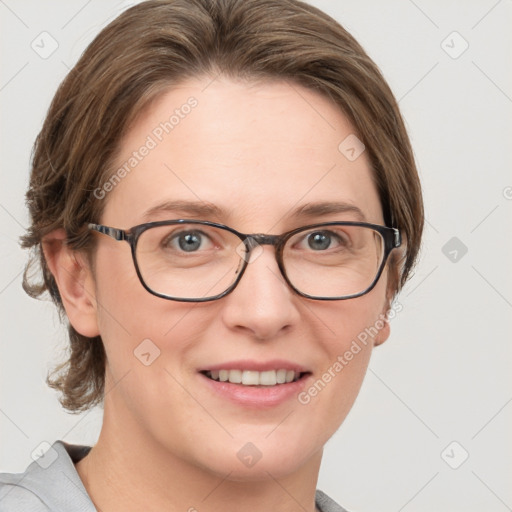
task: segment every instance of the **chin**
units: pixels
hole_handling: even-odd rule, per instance
[[[291,475],[297,471],[317,454],[321,455],[321,446],[313,446],[313,439],[307,442],[289,436],[286,440],[283,436],[276,435],[274,439],[270,439],[274,434],[266,438],[268,431],[264,435],[244,436],[243,441],[239,437],[234,439],[226,446],[219,442],[215,450],[211,450],[209,454],[209,460],[205,461],[203,456],[203,465],[213,472],[224,478],[229,474],[229,480],[236,481],[263,481],[271,479],[279,479]]]
[[[211,468],[213,472],[228,480],[240,482],[250,482],[274,480],[275,479],[279,480],[295,473],[302,467],[305,462],[296,456],[286,462],[281,459],[272,457],[272,461],[267,457],[265,461],[263,457],[251,466],[246,466],[237,460],[234,464],[232,458],[224,464],[217,464],[215,468]]]

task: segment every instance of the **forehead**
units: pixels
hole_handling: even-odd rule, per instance
[[[265,231],[278,224],[294,223],[295,211],[320,203],[344,203],[359,208],[368,222],[382,223],[382,213],[368,157],[356,136],[354,128],[336,105],[317,93],[296,84],[275,81],[254,83],[229,80],[225,78],[191,80],[174,87],[160,97],[141,115],[122,141],[113,170],[117,176],[108,187],[103,222],[126,228],[149,220],[179,218],[183,212],[168,209],[159,213],[157,205],[193,203],[213,206],[217,220],[242,229],[250,226],[250,231]],[[347,212],[346,218],[357,220]]]

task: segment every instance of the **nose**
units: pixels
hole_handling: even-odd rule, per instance
[[[293,329],[298,323],[300,316],[297,306],[297,301],[301,299],[285,282],[277,264],[274,247],[260,246],[260,252],[257,256],[253,254],[241,279],[236,288],[222,300],[225,301],[221,313],[223,321],[229,329],[245,333],[258,340],[268,340]]]

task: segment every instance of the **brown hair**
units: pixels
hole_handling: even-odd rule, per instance
[[[360,46],[337,22],[316,8],[296,0],[152,0],[132,7],[107,26],[89,46],[60,86],[52,102],[42,129],[35,142],[30,183],[27,199],[31,217],[31,225],[21,244],[34,250],[25,272],[23,287],[34,298],[47,291],[62,313],[63,307],[58,288],[45,260],[41,246],[44,237],[54,230],[64,227],[68,238],[67,243],[75,250],[92,251],[92,236],[82,228],[86,222],[99,222],[104,204],[93,192],[107,181],[120,140],[146,105],[178,82],[203,75],[218,75],[247,80],[282,79],[310,88],[333,100],[352,122],[370,157],[386,223],[400,229],[407,244],[402,260],[395,258],[389,263],[393,294],[399,291],[409,276],[418,254],[424,219],[420,185],[409,140],[395,99],[377,67]],[[70,352],[68,360],[57,367],[47,379],[48,384],[61,392],[61,404],[70,411],[79,412],[100,403],[103,399],[106,357],[101,337],[89,338],[81,335],[69,324]],[[30,283],[29,275],[33,262],[40,265],[43,279],[42,283]]]

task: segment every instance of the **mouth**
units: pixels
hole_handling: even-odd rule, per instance
[[[262,410],[275,407],[285,403],[291,403],[310,383],[314,376],[310,369],[294,362],[282,359],[276,359],[264,361],[245,359],[220,363],[197,369],[203,383],[216,399],[226,400],[239,407]]]
[[[271,387],[284,385],[299,381],[311,373],[309,372],[303,372],[281,368],[280,369],[260,371],[241,369],[233,369],[205,370],[200,372],[208,378],[214,381],[221,382],[228,382],[232,384],[237,384],[242,386],[263,387]]]

